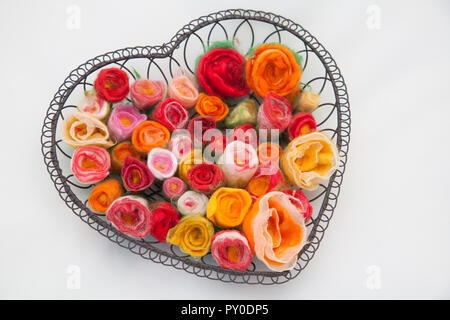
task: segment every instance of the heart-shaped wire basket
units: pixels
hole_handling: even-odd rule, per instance
[[[89,60],[72,71],[57,91],[46,114],[41,135],[42,152],[48,172],[61,198],[73,212],[92,228],[113,242],[146,259],[189,272],[198,276],[225,282],[253,284],[278,284],[286,282],[298,276],[313,257],[318,248],[336,206],[346,164],[350,133],[350,111],[346,85],[340,71],[331,55],[309,32],[293,21],[272,13],[251,10],[231,9],[204,16],[192,21],[179,30],[170,41],[160,46],[147,46],[129,47],[101,55]],[[73,149],[61,140],[61,125],[65,114],[75,111],[76,105],[83,95],[84,91],[91,89],[98,71],[104,67],[117,67],[127,71],[131,78],[136,79],[132,69],[139,70],[141,75],[151,79],[163,79],[168,83],[179,66],[193,72],[195,68],[195,59],[214,41],[234,41],[241,53],[245,53],[254,46],[263,43],[280,43],[286,45],[302,56],[302,83],[314,91],[320,93],[321,103],[313,113],[318,125],[318,129],[327,133],[336,143],[339,150],[340,162],[338,168],[326,184],[321,184],[318,190],[305,193],[314,208],[313,216],[307,223],[308,233],[308,242],[299,254],[296,266],[290,271],[272,272],[255,258],[247,271],[238,271],[220,268],[209,253],[199,260],[186,255],[173,245],[160,243],[151,237],[143,239],[135,239],[119,232],[106,220],[104,214],[94,213],[87,205],[87,199],[93,186],[79,185],[70,170],[70,162]],[[144,192],[150,201],[163,200],[161,183],[156,183]],[[261,102],[257,96],[251,96]]]

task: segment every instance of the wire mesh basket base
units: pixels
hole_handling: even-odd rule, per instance
[[[179,30],[170,41],[160,46],[142,46],[126,48],[104,54],[89,60],[72,71],[57,91],[46,114],[42,130],[41,141],[44,160],[51,178],[61,198],[73,212],[92,228],[115,243],[146,259],[189,272],[198,276],[225,282],[253,284],[280,284],[297,277],[313,257],[318,248],[336,206],[346,164],[350,132],[350,111],[346,85],[338,67],[329,53],[310,33],[294,22],[275,14],[259,11],[236,9],[231,9],[204,16],[192,21]],[[289,47],[302,56],[302,82],[321,95],[321,103],[313,114],[317,122],[318,129],[327,133],[336,143],[339,150],[340,162],[337,170],[326,184],[321,184],[318,190],[305,193],[314,208],[313,216],[307,225],[309,234],[308,243],[299,254],[296,266],[291,271],[277,272],[271,271],[255,259],[247,271],[230,270],[219,267],[210,253],[198,261],[184,254],[175,246],[161,243],[150,237],[139,239],[132,238],[119,232],[100,214],[94,212],[87,207],[87,199],[93,186],[78,185],[70,169],[70,160],[74,150],[61,140],[61,125],[65,115],[73,111],[85,91],[90,90],[99,70],[105,66],[121,68],[127,72],[131,78],[136,79],[132,69],[138,70],[141,75],[151,79],[163,79],[168,83],[179,66],[193,72],[195,68],[195,60],[213,41],[234,41],[239,51],[245,54],[250,48],[263,43],[280,43]],[[156,183],[145,192],[150,201],[163,200],[161,183]],[[258,102],[262,100],[253,96]]]

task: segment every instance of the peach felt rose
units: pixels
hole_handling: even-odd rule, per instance
[[[178,69],[168,87],[168,97],[176,99],[179,101],[188,109],[192,108],[196,103],[198,99],[199,94],[197,86],[194,79],[189,75],[187,71],[182,68]]]

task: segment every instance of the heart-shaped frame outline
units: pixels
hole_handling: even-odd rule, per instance
[[[42,152],[47,169],[54,184],[61,198],[73,212],[92,228],[110,240],[138,255],[149,260],[183,270],[201,277],[228,282],[252,284],[278,284],[286,282],[296,277],[306,266],[313,257],[318,248],[336,206],[346,164],[350,135],[350,111],[346,85],[340,71],[331,55],[309,32],[293,21],[272,13],[251,10],[237,9],[229,9],[198,18],[192,21],[179,30],[170,41],[160,46],[131,47],[118,50],[101,55],[89,60],[71,72],[60,87],[51,102],[44,121],[41,138]],[[242,19],[244,23],[252,20],[265,22],[273,25],[280,31],[287,31],[303,41],[317,56],[325,67],[327,80],[331,81],[336,99],[337,121],[337,129],[332,131],[336,135],[340,158],[339,167],[329,180],[327,188],[323,191],[325,195],[318,215],[308,238],[309,242],[301,252],[296,266],[291,271],[279,272],[251,271],[239,271],[224,269],[218,266],[209,265],[162,250],[147,243],[127,236],[119,232],[93,213],[73,192],[59,165],[57,154],[56,129],[64,104],[76,86],[80,84],[88,75],[112,62],[135,58],[168,58],[176,48],[193,33],[210,24],[216,24],[229,19]]]

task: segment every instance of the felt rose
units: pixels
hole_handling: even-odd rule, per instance
[[[257,151],[260,165],[264,165],[273,164],[278,165],[282,150],[281,149],[280,145],[272,142],[266,142],[259,145]]]
[[[299,83],[302,72],[296,56],[291,50],[280,44],[264,44],[255,48],[251,53],[246,66],[246,80],[249,87],[259,96],[265,98],[268,93],[272,92],[280,96],[285,96],[295,90]]]
[[[93,188],[89,196],[88,201],[89,206],[96,212],[105,213],[108,208],[114,200],[123,195],[123,189],[119,182],[115,179],[109,179],[100,183]]]
[[[255,174],[250,181],[247,186],[247,190],[251,196],[253,200],[257,200],[258,198],[268,193],[268,192],[280,190],[288,187],[279,168],[277,164],[270,164],[268,165],[260,166]]]
[[[165,147],[168,142],[170,138],[170,133],[168,129],[163,125],[157,122],[150,120],[141,123],[136,127],[132,134],[132,143],[134,147],[137,151],[144,152],[148,152],[154,148]]]
[[[176,72],[173,78],[168,87],[168,97],[176,99],[182,103],[188,109],[192,108],[196,104],[199,94],[195,81],[192,77],[185,69],[179,68]]]
[[[289,126],[287,131],[290,139],[293,139],[301,135],[307,134],[317,130],[316,122],[313,116],[309,113],[296,113],[292,118]]]
[[[313,211],[313,209],[308,199],[307,198],[300,189],[295,190],[291,189],[287,189],[282,191],[282,192],[291,196],[290,201],[294,204],[305,219],[305,223],[306,222],[311,218]]]
[[[255,148],[257,148],[258,144],[258,136],[256,131],[253,125],[251,124],[246,124],[238,126],[234,129],[232,134],[230,138],[230,141],[240,141],[250,145]]]
[[[232,48],[215,48],[205,53],[199,60],[196,71],[197,80],[202,88],[207,94],[219,97],[223,99],[233,97],[238,97],[246,95],[249,93],[249,89],[246,84],[245,79],[245,68],[246,60],[240,53]]]
[[[207,210],[207,217],[216,225],[223,228],[232,228],[240,225],[251,206],[252,200],[248,192],[242,189],[222,187],[215,191],[212,195],[208,203]]]
[[[243,234],[236,230],[224,230],[215,234],[212,239],[211,250],[212,255],[220,266],[227,269],[231,269],[243,271],[247,270],[252,261],[252,253],[248,241]]]
[[[141,191],[151,186],[154,180],[153,174],[151,172],[144,162],[131,157],[127,156],[124,161],[121,170],[121,176],[125,187],[128,191],[135,192]]]
[[[256,125],[257,123],[257,102],[253,99],[249,98],[242,101],[233,108],[233,109],[225,119],[224,123],[227,128],[234,128],[245,124],[249,124]]]
[[[270,92],[266,96],[258,111],[258,123],[260,128],[267,129],[277,129],[281,131],[285,130],[289,126],[292,116],[292,110],[289,101],[283,97],[277,95],[277,94]]]
[[[196,110],[200,115],[205,116],[213,117],[216,121],[220,121],[224,119],[228,113],[229,109],[227,105],[219,98],[215,96],[211,96],[201,93],[200,94],[196,106]]]
[[[146,120],[147,116],[138,112],[132,105],[119,104],[114,107],[108,121],[108,128],[112,136],[115,140],[119,142],[127,140],[131,137],[134,130],[138,125]]]
[[[163,81],[156,81],[145,79],[138,79],[131,85],[130,92],[130,96],[133,103],[135,107],[141,110],[147,110],[159,102],[164,98],[165,94],[165,85]]]
[[[176,199],[178,198],[185,192],[186,188],[186,184],[180,178],[176,177],[171,177],[165,180],[164,180],[162,188],[164,195],[169,199]]]
[[[140,160],[142,160],[143,157],[141,153],[137,152],[129,141],[125,141],[125,142],[120,143],[112,148],[110,153],[111,157],[112,169],[115,170],[119,170],[122,168],[123,164],[124,161],[127,156]]]
[[[279,191],[273,191],[263,196],[256,201],[244,219],[242,229],[249,242],[251,248],[256,257],[266,265],[270,269],[274,271],[282,271],[291,270],[296,265],[298,254],[306,243],[307,236],[307,232],[303,216],[299,213],[297,208],[289,201],[292,197]]]
[[[85,96],[80,102],[77,107],[80,112],[87,113],[100,120],[105,120],[108,116],[110,112],[110,103],[103,99],[98,96],[95,91],[86,91]]]
[[[84,146],[76,149],[72,156],[71,164],[72,172],[77,180],[82,183],[87,184],[100,182],[108,176],[111,163],[110,162],[110,155],[105,149],[95,146]]]
[[[216,190],[224,184],[224,179],[225,179],[223,171],[216,165],[211,163],[201,163],[203,164],[194,165],[188,172],[188,177],[189,185],[195,190],[208,194],[210,194]]]
[[[152,173],[157,179],[162,180],[172,177],[175,173],[177,169],[177,160],[174,154],[170,151],[166,149],[160,148],[153,148],[148,155],[147,161],[147,165]]]
[[[120,69],[116,68],[109,68],[105,69],[102,69],[97,76],[94,85],[96,91],[99,97],[110,102],[117,102],[122,100],[128,95],[129,89],[129,81],[128,76],[126,72]]]
[[[191,150],[192,152],[193,146],[192,139],[190,134],[186,131],[182,132],[175,130],[172,134],[171,138],[168,144],[168,148],[176,157],[179,162],[185,155],[190,154]]]
[[[292,105],[293,109],[297,112],[309,112],[309,113],[313,111],[318,107],[320,102],[320,98],[319,95],[313,92],[309,91],[303,91],[293,100]]]
[[[117,198],[107,209],[106,216],[107,220],[111,222],[116,229],[129,236],[137,238],[144,238],[150,233],[151,223],[151,214],[148,201],[146,199],[136,196],[125,196]]]
[[[180,219],[179,215],[175,208],[169,203],[161,201],[157,201],[152,203],[151,203],[149,207],[151,212],[151,221],[150,234],[156,239],[161,242],[166,242],[167,232],[176,225]]]
[[[297,187],[312,190],[316,189],[320,182],[329,178],[337,168],[339,160],[338,151],[334,142],[323,132],[313,132],[306,135],[300,136],[291,141],[284,151],[281,157],[281,166],[284,173],[290,182]]]
[[[187,109],[177,100],[172,98],[168,98],[163,101],[156,107],[152,116],[151,115],[152,120],[156,121],[164,125],[168,130],[172,132],[176,129],[180,129],[185,128],[188,122],[189,118],[189,113]]]
[[[204,162],[204,159],[202,155],[202,150],[198,149],[193,149],[190,153],[185,155],[181,160],[178,166],[178,175],[185,183],[189,183],[188,178],[188,172],[195,164],[199,164]]]
[[[177,207],[182,215],[205,215],[206,213],[208,203],[209,199],[206,195],[199,192],[193,191],[190,190],[181,195],[177,202]]]
[[[214,228],[211,222],[202,216],[198,215],[191,215],[182,218],[176,226],[169,230],[166,241],[180,247],[181,251],[195,257],[201,257],[207,254],[210,248],[211,243],[211,239],[214,233]]]
[[[213,117],[203,116],[199,116],[190,120],[187,128],[193,139],[193,140],[198,141],[202,143],[202,145],[206,145],[208,141],[208,140],[203,137],[205,132],[210,129],[215,129],[216,127],[216,122],[214,118]]]

